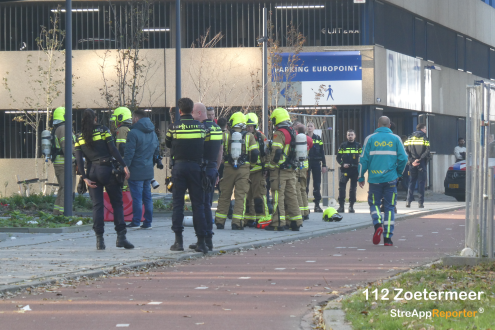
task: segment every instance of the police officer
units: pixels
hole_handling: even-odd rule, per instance
[[[267,140],[266,136],[262,132],[258,130],[258,116],[254,113],[248,113],[246,116],[246,130],[251,133],[252,133],[257,144],[260,154],[258,161],[251,163],[250,175],[249,179],[251,183],[247,198],[248,208],[245,216],[246,226],[254,227],[256,223],[270,222],[271,218],[267,205],[266,188],[266,180],[264,175],[266,158],[265,147]]]
[[[282,108],[276,108],[272,113],[270,118],[275,129],[271,146],[268,167],[270,170],[270,186],[274,202],[273,207],[272,223],[264,228],[270,231],[284,231],[287,219],[290,223],[289,228],[293,231],[298,231],[302,223],[302,218],[297,199],[295,169],[295,135],[288,111]]]
[[[114,136],[117,149],[119,150],[120,155],[124,158],[125,151],[125,147],[128,134],[132,125],[132,113],[128,108],[124,107],[120,107],[115,109],[113,115],[115,119],[115,125],[116,127],[115,136]],[[127,179],[123,185],[123,191],[128,191],[128,184]]]
[[[207,114],[207,110],[204,104],[195,102],[192,114],[194,119],[203,123],[206,129],[204,147],[203,164],[206,168],[206,176],[208,180],[207,190],[205,192],[204,205],[206,224],[206,236],[205,241],[206,245],[211,252],[213,249],[212,237],[213,235],[213,219],[211,210],[213,199],[214,189],[218,179],[218,169],[222,159],[223,151],[222,147],[223,141],[223,133],[221,128],[212,119],[208,119]],[[197,249],[197,243],[189,245],[190,249]]]
[[[83,178],[89,188],[89,191],[93,205],[93,219],[94,223],[93,228],[97,238],[97,250],[105,250],[103,234],[104,234],[104,211],[103,188],[107,191],[114,213],[114,223],[117,234],[116,246],[131,249],[135,247],[126,239],[126,229],[124,217],[121,186],[114,173],[114,168],[112,164],[112,157],[118,162],[121,167],[122,174],[128,179],[130,174],[128,169],[114,144],[114,140],[108,128],[97,124],[97,118],[95,112],[91,109],[87,109],[83,112],[82,123],[82,133],[78,135],[75,145],[75,150],[77,163]],[[88,163],[87,174],[84,170],[84,157]]]
[[[354,130],[350,129],[347,132],[347,141],[341,144],[338,150],[337,157],[337,161],[340,165],[339,191],[339,195],[338,199],[340,206],[336,212],[342,213],[344,212],[344,208],[346,193],[346,186],[348,181],[350,180],[349,201],[349,213],[355,213],[353,206],[356,200],[356,193],[358,174],[359,157],[362,152],[362,145],[354,140],[356,136]]]
[[[419,208],[424,208],[424,198],[426,181],[427,163],[430,156],[430,143],[426,135],[426,124],[417,124],[417,131],[412,134],[406,141],[404,144],[408,158],[409,172],[409,185],[406,203],[406,207],[410,207],[411,202],[414,198],[414,192],[417,182],[418,184],[418,192],[420,196],[418,202]]]
[[[250,172],[250,163],[254,163],[258,162],[259,152],[258,146],[252,134],[244,130],[246,126],[246,120],[245,115],[241,112],[235,112],[230,118],[228,122],[230,130],[225,132],[223,137],[224,153],[224,168],[223,177],[220,181],[220,187],[221,193],[218,202],[218,206],[215,218],[215,223],[218,229],[224,229],[225,223],[231,200],[232,194],[235,188],[235,204],[232,217],[232,230],[244,230],[244,217],[246,209],[246,199],[250,186],[249,182]]]
[[[208,248],[205,243],[207,232],[207,226],[205,218],[204,205],[204,192],[202,178],[202,167],[204,153],[205,131],[205,126],[200,122],[194,119],[191,114],[193,110],[194,104],[192,100],[188,98],[183,98],[178,101],[178,105],[181,118],[169,126],[165,141],[167,147],[171,149],[172,162],[173,162],[172,177],[173,187],[172,189],[173,199],[172,229],[175,234],[175,243],[171,246],[170,250],[175,251],[184,251],[182,233],[184,229],[183,223],[184,215],[184,198],[186,190],[188,190],[192,205],[194,226],[197,238],[197,244],[195,251],[204,253],[208,253]]]
[[[64,153],[65,137],[65,107],[58,107],[53,113],[52,147],[53,152],[52,157],[55,175],[58,183],[58,187],[57,197],[54,204],[53,215],[63,215],[64,211],[64,192],[65,188],[64,179],[64,169],[65,157]],[[76,181],[76,173],[75,164],[73,164],[72,169],[72,192],[74,192]],[[75,158],[71,155],[70,161],[74,163]]]
[[[323,212],[319,205],[321,198],[321,173],[326,173],[327,171],[325,156],[323,145],[322,138],[314,133],[315,126],[313,122],[308,122],[307,125],[308,135],[312,138],[313,142],[313,146],[309,152],[309,166],[307,182],[307,193],[309,193],[309,184],[312,173],[313,177],[313,194],[315,206],[314,211],[317,212]]]

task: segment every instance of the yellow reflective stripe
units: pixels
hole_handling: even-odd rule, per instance
[[[183,133],[179,134],[174,134],[174,138],[177,139],[199,139],[204,138],[204,134],[200,133],[186,134],[188,133]]]
[[[248,151],[250,151],[254,149],[259,149],[257,144],[254,144],[248,148]]]
[[[374,194],[372,194],[372,203],[375,204],[375,201]]]
[[[116,139],[116,143],[125,143],[126,141],[126,139]]]
[[[391,221],[391,211],[389,211],[388,222],[388,228],[386,237],[389,238],[390,231]]]
[[[381,218],[381,213],[378,207],[378,206],[375,205],[376,210],[378,217],[378,223],[382,223]]]
[[[274,147],[278,147],[282,149],[283,147],[283,145],[281,143],[276,142],[272,143],[273,148]]]
[[[215,216],[219,218],[227,218],[227,215],[225,214],[221,214],[217,212],[216,212]]]
[[[302,215],[297,215],[299,216],[292,217],[288,217],[289,220],[293,221],[298,220],[302,220]]]
[[[351,150],[342,150],[338,152],[341,153],[346,154],[350,154],[357,153],[355,154],[360,153],[361,153],[361,151],[353,149]]]
[[[262,167],[258,165],[256,165],[252,168],[251,168],[250,172],[254,172],[262,169]]]
[[[395,195],[397,194],[393,193],[392,203],[390,204],[394,205],[395,197]]]

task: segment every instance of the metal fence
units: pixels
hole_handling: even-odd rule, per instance
[[[290,113],[292,122],[296,120],[306,125],[309,122],[313,122],[315,126],[315,134],[320,135],[322,139],[325,155],[330,157],[327,157],[327,163],[328,172],[322,174],[322,197],[324,206],[332,206],[336,205],[336,183],[337,177],[335,169],[335,157],[336,119],[336,115],[311,115],[295,113]],[[313,189],[309,189],[311,193]]]
[[[474,86],[467,86],[467,129],[466,184],[466,215],[465,240],[466,247],[461,254],[465,256],[488,257],[494,257],[494,197],[495,143],[494,139],[495,129],[495,85],[488,83],[479,82]]]

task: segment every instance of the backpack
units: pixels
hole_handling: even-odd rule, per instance
[[[248,157],[247,153],[246,152],[247,147],[245,144],[245,137],[247,133],[247,131],[240,131],[242,132],[237,132],[242,135],[242,143],[244,146],[243,151],[241,155],[237,161],[237,166],[239,167],[243,165],[247,161]],[[228,141],[227,151],[224,155],[224,160],[228,162],[229,164],[233,166],[234,162],[230,152],[228,152],[231,146],[232,137],[232,133],[236,132],[232,130],[228,132],[230,133]]]
[[[286,130],[290,136],[291,140],[289,145],[288,154],[284,156],[286,156],[286,160],[285,162],[281,164],[280,168],[286,168],[295,167],[296,165],[296,137],[295,130],[291,127],[282,127],[277,130],[282,131],[282,129]]]

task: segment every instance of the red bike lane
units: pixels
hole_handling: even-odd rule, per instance
[[[438,259],[445,255],[461,250],[464,246],[464,210],[399,221],[395,224],[394,247],[374,246],[371,242],[373,227],[333,235],[199,259],[175,264],[171,266],[136,272],[97,280],[89,279],[72,286],[53,285],[50,292],[43,289],[32,289],[14,297],[0,301],[0,329],[68,329],[72,330],[89,329],[112,329],[118,327],[133,329],[194,329],[203,330],[244,329],[248,330],[277,329],[300,329],[302,317],[307,314],[314,305],[346,292],[354,291],[357,285],[389,277],[397,273]],[[30,306],[31,311],[22,311],[20,306]]]

